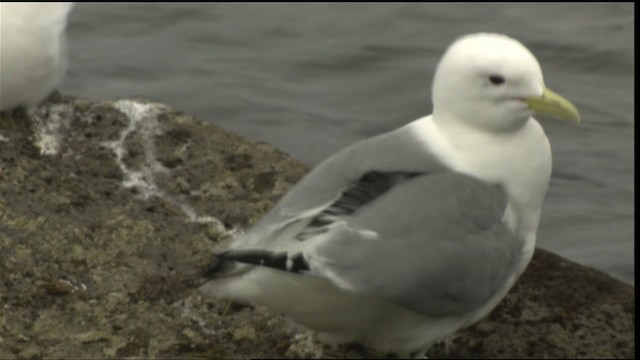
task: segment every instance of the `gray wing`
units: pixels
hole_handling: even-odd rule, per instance
[[[338,152],[318,165],[302,179],[247,233],[231,245],[232,248],[273,248],[277,233],[284,227],[302,218],[311,218],[339,199],[343,192],[369,172],[373,171],[384,172],[427,172],[445,168],[440,161],[431,156],[425,146],[415,135],[411,123],[393,131],[361,141]]]
[[[369,139],[346,148],[320,164],[287,193],[269,213],[241,239],[233,243],[229,250],[219,255],[220,264],[238,264],[267,266],[285,271],[324,276],[345,289],[367,292],[390,300],[422,313],[440,316],[463,313],[482,305],[498,291],[513,272],[523,242],[501,222],[506,206],[506,195],[503,190],[465,175],[448,171],[415,136],[410,124],[395,131]],[[215,267],[210,275],[225,267]]]
[[[434,316],[442,316],[465,313],[482,305],[496,293],[513,273],[523,242],[501,222],[506,206],[506,195],[501,188],[483,183],[473,178],[454,172],[439,172],[415,177],[399,184],[333,227],[322,239],[303,253],[310,266],[311,272],[325,276],[345,289],[370,293],[395,302],[421,313]]]

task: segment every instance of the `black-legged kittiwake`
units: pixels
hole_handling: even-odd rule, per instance
[[[26,106],[36,105],[45,99],[63,79],[67,63],[65,30],[67,23],[67,18],[73,4],[68,2],[50,3],[8,3],[2,2],[0,6],[0,111],[11,109],[21,105]]]
[[[374,349],[404,356],[421,355],[436,341],[482,319],[500,302],[529,263],[533,253],[543,201],[551,176],[551,151],[547,137],[532,112],[540,112],[579,122],[579,113],[569,101],[545,87],[539,62],[520,42],[501,34],[480,33],[463,36],[450,46],[437,66],[432,88],[433,114],[416,120],[400,128],[351,145],[323,161],[294,186],[254,227],[218,255],[216,265],[209,274],[214,278],[201,287],[202,292],[216,297],[266,305],[290,317],[293,321],[317,332],[320,338],[330,342],[357,342]]]

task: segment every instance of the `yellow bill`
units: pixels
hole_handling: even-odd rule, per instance
[[[563,119],[572,120],[579,124],[580,120],[580,116],[576,107],[567,99],[545,87],[542,97],[533,97],[524,99],[525,103],[527,103],[534,112],[537,112],[551,115]]]

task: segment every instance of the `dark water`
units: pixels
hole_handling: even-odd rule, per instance
[[[419,3],[301,4],[148,4],[121,3],[115,4],[78,4],[70,20],[71,67],[62,89],[63,93],[99,99],[134,96],[144,96],[273,145],[312,165],[348,144],[397,127],[431,112],[430,87],[434,67],[447,45],[460,34],[482,31],[501,32],[521,40],[539,58],[549,87],[571,99],[580,110],[584,121],[580,126],[542,118],[554,152],[554,174],[547,196],[537,244],[581,263],[596,267],[630,283],[634,283],[634,154],[634,86],[634,20],[632,3],[438,4]]]

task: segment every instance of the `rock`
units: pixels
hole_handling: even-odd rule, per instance
[[[237,341],[245,339],[254,340],[256,339],[256,332],[254,328],[249,326],[244,327],[238,328],[233,331],[233,337],[234,341]]]
[[[461,332],[453,341],[453,345],[448,347],[437,345],[428,353],[431,358],[626,358],[635,356],[635,341],[632,335],[635,330],[635,307],[633,287],[596,270],[577,264],[541,249],[536,249],[536,253],[528,268],[507,296],[489,316],[480,323]]]
[[[286,356],[294,358],[322,358],[323,356],[324,348],[323,344],[318,343],[317,339],[309,332],[296,334],[291,340],[291,343],[288,348],[285,354]]]
[[[210,265],[214,248],[254,222],[308,170],[304,165],[266,144],[252,141],[164,106],[139,99],[97,102],[56,95],[39,107],[0,113],[0,255],[1,359],[42,357],[65,358],[231,358],[315,356],[334,358],[385,357],[353,346],[317,348],[307,334],[291,328],[282,317],[263,307],[236,306],[228,302],[202,298],[196,289],[202,282],[200,274]],[[530,266],[507,297],[486,320],[431,348],[430,358],[543,357],[634,357],[634,288],[592,269],[581,266],[538,249]]]

